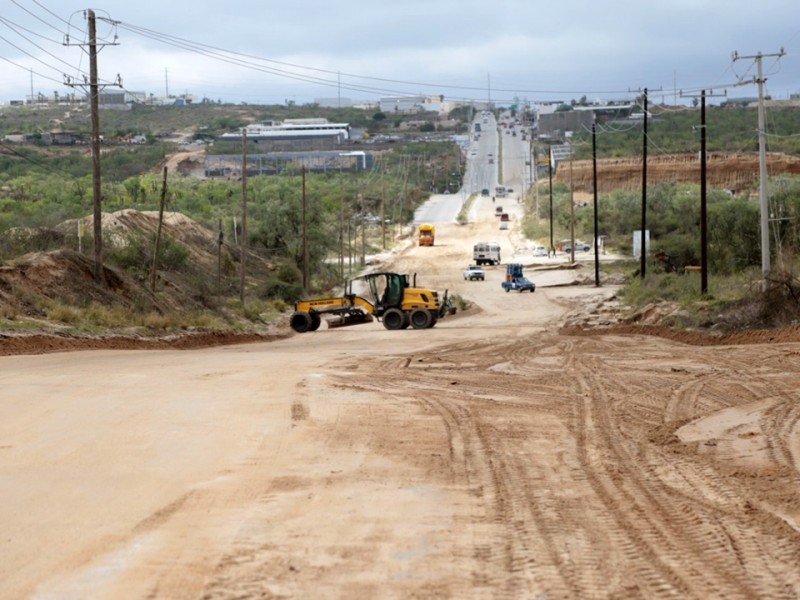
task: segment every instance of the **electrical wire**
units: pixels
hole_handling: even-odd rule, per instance
[[[0,148],[4,149],[9,153],[22,159],[29,163],[42,168],[54,174],[69,177],[73,177],[73,174],[67,171],[43,162],[34,159],[21,153],[11,146],[1,141],[0,142]]]
[[[384,83],[413,86],[417,88],[424,87],[434,87],[438,89],[450,89],[458,91],[486,91],[481,87],[440,84],[375,77],[305,66],[228,50],[215,46],[195,42],[119,21],[108,20],[115,26],[150,39],[220,61],[258,71],[264,72],[291,79],[347,90],[378,94],[408,95],[406,91],[374,85],[363,85],[350,82],[341,82],[340,77],[346,77]],[[492,92],[520,94],[577,94],[581,93],[600,94],[621,94],[627,92],[609,90],[588,92],[564,90],[533,90],[496,88]],[[262,63],[330,75],[330,79],[313,75],[299,73],[281,68],[266,65]],[[465,97],[460,99],[466,101],[478,101]]]
[[[51,52],[39,45],[29,38],[21,34],[10,21],[0,16],[0,23],[2,23],[27,42],[55,60],[73,69],[73,66]],[[54,70],[59,70],[44,62],[43,61],[14,44],[0,35],[0,38],[19,50],[24,54],[37,61]],[[48,39],[47,41],[53,41]]]

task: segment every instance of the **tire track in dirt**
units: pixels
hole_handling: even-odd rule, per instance
[[[626,411],[625,404],[635,405],[637,396],[654,393],[650,385],[637,391],[624,388],[625,402],[613,401],[614,395],[620,393],[619,379],[626,377],[606,366],[602,383],[582,375],[582,385],[587,391],[587,401],[582,416],[584,427],[594,433],[588,443],[599,445],[599,453],[609,455],[596,465],[587,462],[587,471],[594,473],[595,486],[599,493],[606,495],[609,508],[623,506],[616,519],[635,527],[635,534],[642,551],[673,558],[668,562],[681,565],[679,572],[662,572],[666,580],[678,586],[682,594],[700,598],[709,593],[733,597],[760,597],[770,587],[779,587],[764,581],[752,581],[749,568],[741,571],[732,565],[749,561],[754,572],[767,573],[771,571],[768,561],[796,564],[796,558],[771,551],[780,540],[771,539],[765,530],[753,535],[754,524],[732,518],[730,511],[719,511],[714,506],[698,502],[694,495],[676,494],[660,481],[665,467],[675,462],[676,456],[655,452],[650,448],[624,442],[622,423],[639,421],[643,413],[635,408]],[[695,470],[692,474],[695,493],[709,487],[719,489],[719,485],[704,472]],[[686,386],[677,396],[694,402],[702,392],[695,386]],[[623,471],[616,479],[603,472],[603,462]],[[705,561],[706,567],[701,575],[688,567]],[[613,389],[605,382],[609,376],[616,381]],[[665,400],[674,407],[677,398],[673,395]],[[650,583],[649,593],[658,594],[658,590]],[[588,462],[590,454],[588,445],[583,453]],[[589,367],[590,358],[583,358],[584,367]],[[729,499],[739,496],[731,493],[723,493]],[[579,368],[580,373],[591,372],[590,368]]]
[[[510,339],[488,339],[448,345],[429,352],[369,358],[353,364],[353,370],[334,379],[343,395],[367,393],[381,398],[381,404],[411,415],[417,410],[438,420],[441,436],[430,455],[442,461],[439,481],[466,496],[456,522],[470,543],[469,596],[476,598],[552,597],[733,598],[792,597],[800,588],[798,539],[762,505],[767,499],[752,495],[752,486],[713,461],[713,447],[680,442],[675,433],[683,424],[770,393],[782,397],[760,418],[761,429],[777,440],[770,451],[774,460],[794,469],[790,436],[799,422],[792,389],[769,371],[750,379],[743,376],[746,354],[686,350],[672,342],[657,342],[642,350],[635,339],[541,335]],[[372,449],[394,460],[410,460],[391,435]],[[383,409],[366,417],[359,429],[388,419]],[[411,435],[412,417],[392,428]],[[374,439],[368,431],[353,431],[354,439]]]

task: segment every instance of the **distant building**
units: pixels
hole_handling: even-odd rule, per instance
[[[57,132],[51,132],[43,133],[41,137],[43,143],[50,145],[73,145],[80,141],[83,137],[79,132],[59,131]]]
[[[350,123],[331,123],[324,119],[288,119],[284,121],[270,121],[248,125],[244,128],[248,141],[257,143],[266,151],[331,150],[339,147],[350,141]],[[221,141],[241,141],[243,129],[236,132],[228,132],[219,137]]]
[[[424,104],[426,99],[422,96],[408,96],[406,97],[391,97],[381,98],[379,102],[379,111],[388,114],[401,113],[404,114],[412,114],[426,110]]]

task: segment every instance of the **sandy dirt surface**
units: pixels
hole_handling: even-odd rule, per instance
[[[0,580],[0,598],[72,599],[395,598],[800,598],[800,344],[793,342],[699,345],[615,330],[592,334],[562,326],[581,306],[590,317],[614,292],[613,286],[563,286],[576,278],[574,270],[537,270],[531,258],[513,253],[527,245],[514,231],[498,231],[490,199],[481,199],[468,226],[438,226],[436,247],[407,247],[386,259],[398,270],[418,273],[419,285],[458,292],[476,306],[427,330],[387,331],[378,323],[319,331],[270,341],[195,349],[90,350],[0,357]],[[484,238],[501,241],[505,262],[521,258],[538,287],[534,295],[502,292],[503,268],[488,268],[486,282],[461,279],[473,243]]]

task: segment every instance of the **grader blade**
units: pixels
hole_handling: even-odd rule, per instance
[[[365,313],[351,313],[327,319],[328,328],[336,328],[356,325],[373,321],[372,315]]]

